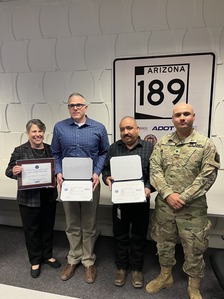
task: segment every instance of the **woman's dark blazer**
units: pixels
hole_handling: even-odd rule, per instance
[[[54,188],[42,188],[23,190],[17,190],[17,200],[19,204],[32,207],[40,207],[41,203],[40,197],[44,195],[44,196],[48,202],[52,202],[56,200],[57,196],[57,191],[56,187]],[[13,179],[18,179],[16,178],[18,177],[13,175],[12,168],[16,165],[16,161],[18,160],[27,159],[35,159],[31,147],[30,143],[29,141],[17,147],[16,147],[11,155],[10,161],[6,170],[5,173],[6,176]],[[50,149],[50,145],[44,143],[44,147],[47,158],[53,157],[52,156]]]

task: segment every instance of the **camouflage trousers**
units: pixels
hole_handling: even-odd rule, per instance
[[[207,216],[207,205],[199,207],[195,207],[187,206],[177,211],[173,210],[166,202],[157,196],[156,205],[152,218],[152,229],[151,236],[157,243],[160,266],[171,267],[176,264],[175,253],[175,246],[179,238],[183,248],[185,260],[183,266],[183,271],[188,275],[194,277],[203,277],[205,264],[203,257],[203,255],[208,246],[208,232],[211,226],[211,223]]]

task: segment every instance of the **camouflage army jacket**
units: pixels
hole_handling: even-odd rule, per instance
[[[206,192],[208,191],[215,181],[220,164],[219,159],[219,155],[215,146],[212,141],[208,138],[195,131],[193,131],[191,135],[184,140],[180,141],[175,133],[169,134],[163,137],[155,146],[150,159],[150,167],[151,173],[150,178],[152,186],[156,189],[162,198],[164,199],[169,195],[175,192],[180,194],[180,198],[187,204],[189,204],[195,199],[199,197],[205,197]]]

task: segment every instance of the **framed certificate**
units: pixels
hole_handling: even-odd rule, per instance
[[[31,159],[17,160],[17,165],[23,166],[22,167],[22,171],[18,177],[18,190],[32,189],[37,188],[51,187],[55,187],[55,175],[54,177],[55,162],[54,158],[45,158],[43,159]]]

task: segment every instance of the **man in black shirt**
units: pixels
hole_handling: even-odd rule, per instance
[[[146,202],[137,203],[113,204],[113,232],[115,240],[115,263],[117,267],[117,271],[115,276],[114,283],[117,286],[123,286],[125,283],[128,269],[131,269],[132,285],[136,288],[141,288],[144,282],[142,273],[144,252],[149,221],[149,201],[151,190],[149,179],[149,159],[153,149],[152,143],[142,140],[139,136],[139,128],[134,118],[126,115],[120,122],[120,135],[121,139],[111,145],[108,151],[104,166],[102,172],[104,182],[111,190],[113,179],[111,176],[110,159],[115,156],[135,155],[139,155],[141,158],[142,169],[145,191]],[[131,224],[131,238],[129,234],[130,228]]]

